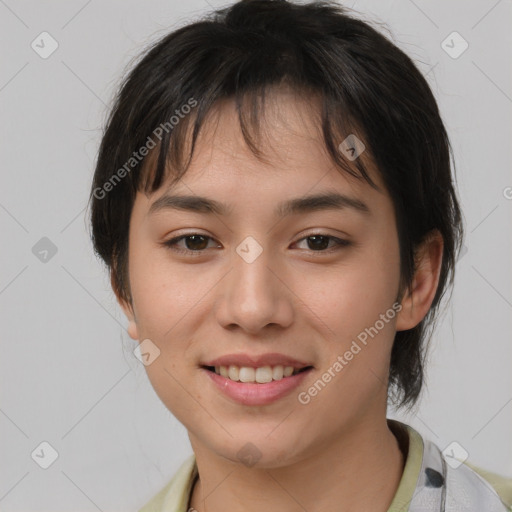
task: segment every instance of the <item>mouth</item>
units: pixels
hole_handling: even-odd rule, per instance
[[[209,379],[205,381],[210,383],[223,395],[235,403],[247,406],[262,406],[269,405],[288,396],[308,378],[314,370],[314,366],[295,363],[296,366],[276,364],[256,367],[252,366],[222,365],[200,365],[200,371]],[[253,364],[246,361],[246,365]]]
[[[210,366],[202,365],[201,367],[209,372],[214,373],[234,382],[264,384],[289,378],[312,369],[311,365],[300,367],[288,366],[280,365],[255,367],[231,365]]]

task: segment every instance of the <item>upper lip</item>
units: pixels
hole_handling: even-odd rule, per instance
[[[270,353],[258,355],[251,355],[244,353],[240,353],[236,354],[227,354],[212,360],[202,363],[205,366],[211,366],[215,367],[220,366],[228,366],[233,365],[241,367],[252,367],[275,366],[279,365],[286,366],[291,366],[295,368],[303,368],[311,365],[280,353]]]

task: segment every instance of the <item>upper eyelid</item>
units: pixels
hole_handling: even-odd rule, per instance
[[[333,238],[348,237],[350,236],[345,234],[341,234],[337,235],[331,234],[323,230],[324,228],[312,228],[314,230],[302,235],[297,241],[301,240],[310,236],[319,235]],[[191,232],[183,233],[175,235],[167,240],[165,241],[170,241],[190,236],[199,235],[217,241],[214,237],[208,234],[198,231]]]
[[[312,236],[322,236],[334,240],[334,241],[352,243],[347,238],[343,238],[345,235],[338,236],[330,234],[320,230],[317,230],[303,235],[294,242],[292,243],[297,243],[303,241],[303,240]],[[189,233],[181,234],[173,237],[163,242],[164,245],[170,245],[171,241],[175,244],[190,236],[198,235],[206,238],[217,243],[221,243],[213,237],[209,235],[199,232],[191,232]],[[183,250],[193,252],[199,252],[207,250],[205,249],[194,251],[187,249]]]

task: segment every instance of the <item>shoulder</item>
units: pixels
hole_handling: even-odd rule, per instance
[[[491,472],[467,462],[464,464],[475,472],[493,488],[500,497],[503,502],[512,510],[512,478],[507,477]]]
[[[197,473],[197,468],[195,462],[195,455],[190,455],[182,464],[178,470],[168,483],[148,502],[137,512],[186,512],[190,493],[193,481]]]
[[[161,489],[156,495],[152,497],[150,501],[145,504],[138,512],[162,512],[165,499],[173,482],[176,479],[173,477],[170,482]]]

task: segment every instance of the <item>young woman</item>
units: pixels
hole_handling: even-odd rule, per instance
[[[449,140],[431,90],[412,60],[380,33],[335,3],[294,4],[283,0],[244,0],[169,34],[149,49],[124,82],[103,135],[91,193],[94,248],[110,269],[113,290],[129,320],[129,335],[140,342],[140,354],[156,394],[187,430],[194,453],[174,477],[142,511],[358,511],[506,511],[512,500],[512,483],[457,460],[457,449],[447,454],[409,426],[386,418],[387,403],[409,408],[419,399],[428,334],[442,297],[451,284],[464,229],[453,181]]]

